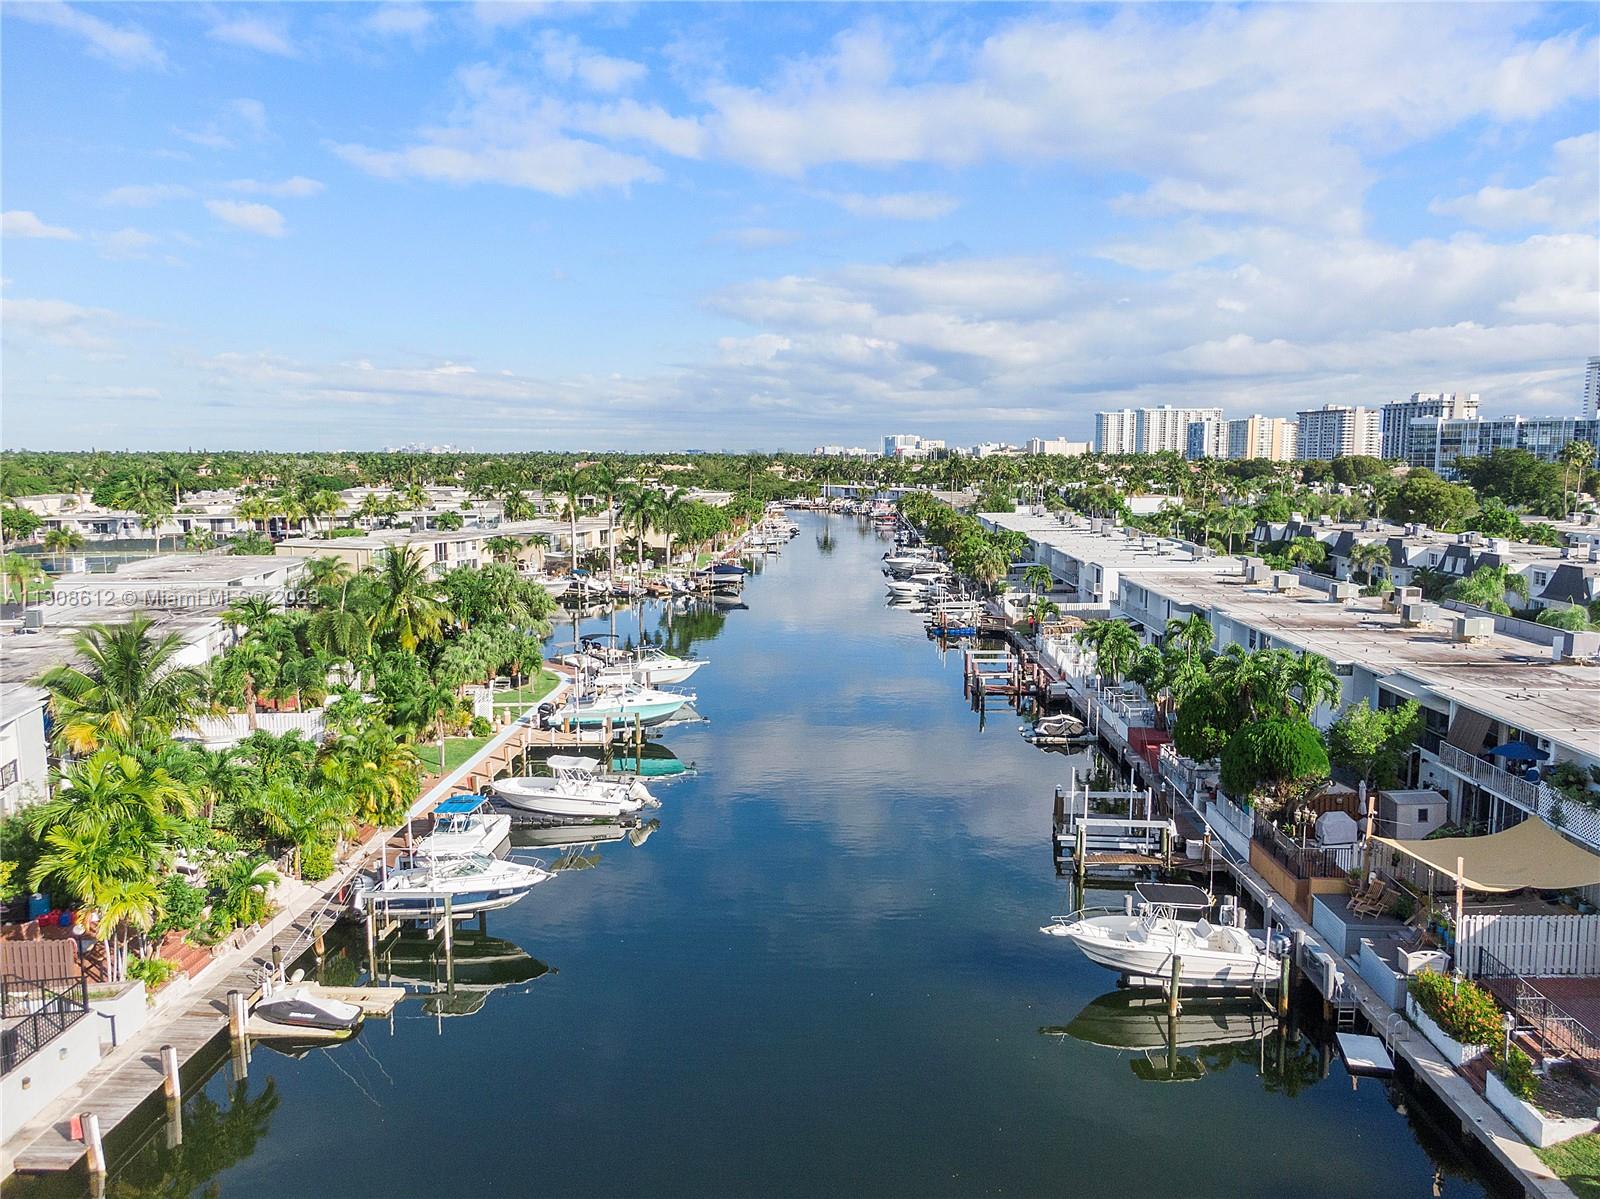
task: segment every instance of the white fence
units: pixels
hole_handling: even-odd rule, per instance
[[[320,741],[324,730],[323,712],[321,708],[305,712],[265,712],[256,714],[256,726],[259,730],[276,736],[296,730],[310,740]],[[197,731],[189,736],[214,747],[229,746],[244,740],[251,732],[249,718],[240,712],[220,717],[202,717],[197,722]]]
[[[1515,973],[1530,977],[1600,977],[1600,915],[1507,915],[1481,914],[1464,916],[1458,939],[1458,959],[1467,975],[1476,976],[1484,970],[1479,951],[1486,953]]]

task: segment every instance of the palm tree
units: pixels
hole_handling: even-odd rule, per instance
[[[614,464],[609,461],[602,461],[588,468],[592,486],[604,497],[608,525],[609,577],[616,578],[616,549],[615,542],[616,520],[616,496],[623,482],[620,473]]]
[[[1527,577],[1502,565],[1478,567],[1470,576],[1451,585],[1446,592],[1450,597],[1504,615],[1509,615],[1511,610],[1504,598],[1507,593],[1517,595],[1525,605],[1530,601],[1530,590]]]
[[[16,553],[6,553],[0,566],[3,571],[8,599],[14,597],[17,602],[25,604],[28,600],[29,591],[32,584],[43,577],[36,561],[31,557]]]
[[[121,625],[94,625],[73,637],[76,652],[83,665],[65,664],[52,667],[41,676],[38,683],[50,692],[49,708],[55,728],[55,744],[80,755],[107,745],[155,747],[180,730],[192,730],[204,707],[205,674],[198,668],[176,663],[185,646],[178,635],[170,633],[158,640],[151,634],[152,620],[138,613]]]
[[[1315,568],[1324,564],[1327,557],[1327,547],[1314,537],[1301,536],[1293,539],[1286,548],[1285,555],[1291,564],[1302,564],[1310,568]]]
[[[583,470],[569,469],[558,472],[548,480],[547,487],[565,500],[565,511],[569,521],[570,549],[570,569],[575,572],[578,568],[578,553],[577,522],[585,486],[585,476]]]
[[[1022,582],[1030,592],[1043,593],[1052,589],[1054,585],[1054,578],[1050,569],[1042,564],[1036,563],[1027,567],[1022,573]]]
[[[151,530],[154,537],[154,549],[158,554],[160,549],[160,522],[174,510],[175,506],[167,495],[167,482],[161,475],[143,466],[135,468],[118,483],[113,493],[113,502],[139,516],[141,527]]]
[[[431,640],[441,632],[448,618],[448,611],[438,599],[420,547],[394,546],[379,557],[376,581],[377,602],[370,618],[370,626],[376,636],[393,636],[403,649],[413,652],[420,642]]]
[[[1319,706],[1336,704],[1342,692],[1340,682],[1326,659],[1320,655],[1302,651],[1289,666],[1288,677],[1291,685],[1297,693],[1304,712],[1308,717],[1316,711]]]
[[[636,572],[642,577],[645,550],[644,546],[645,538],[652,528],[656,527],[660,508],[658,493],[646,487],[638,486],[629,489],[623,496],[621,506],[624,526],[632,529],[636,538]]]
[[[1121,620],[1109,619],[1092,622],[1076,635],[1079,642],[1094,650],[1097,673],[1108,682],[1114,684],[1122,678],[1132,664],[1139,645],[1139,638],[1132,626]]]
[[[519,538],[506,535],[496,535],[485,539],[483,545],[495,562],[504,562],[514,560],[517,554],[523,546],[523,542]]]
[[[1569,479],[1574,468],[1578,471],[1578,479],[1580,489],[1584,470],[1592,466],[1596,458],[1596,447],[1588,441],[1579,439],[1568,442],[1559,451],[1557,459],[1562,468],[1563,490],[1563,514],[1567,514],[1572,506],[1567,499],[1570,490]]]
[[[675,536],[682,530],[688,509],[688,501],[682,489],[675,488],[659,495],[656,517],[657,527],[665,533],[666,540],[665,555],[665,565],[670,570],[673,558],[672,550]]]
[[[59,526],[48,530],[43,536],[43,547],[56,556],[58,571],[64,569],[66,555],[71,552],[82,549],[86,543],[84,537],[78,531],[63,526]]]
[[[1384,542],[1360,543],[1352,547],[1349,555],[1350,571],[1362,573],[1368,585],[1377,583],[1382,569],[1388,566],[1391,560],[1391,554],[1388,544]]]
[[[1215,634],[1207,618],[1198,611],[1181,620],[1174,618],[1168,621],[1165,632],[1167,641],[1177,645],[1188,660],[1197,661],[1204,653],[1212,648]]]

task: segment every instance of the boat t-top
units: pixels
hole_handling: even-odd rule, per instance
[[[1278,958],[1241,927],[1211,924],[1205,915],[1214,902],[1208,893],[1193,885],[1138,882],[1126,910],[1088,909],[1056,918],[1040,928],[1044,934],[1071,939],[1091,961],[1120,973],[1134,986],[1158,986],[1170,983],[1174,957],[1181,963],[1180,988],[1243,988],[1278,976]]]
[[[545,760],[552,772],[549,777],[529,775],[496,779],[492,785],[496,797],[508,805],[535,815],[564,819],[611,820],[637,812],[645,806],[660,806],[641,780],[614,781],[597,778],[601,763],[596,759],[574,755],[553,755]]]
[[[632,652],[609,643],[616,639],[612,634],[589,634],[580,639],[580,652],[564,656],[563,661],[570,665],[595,671],[599,686],[633,682],[648,687],[656,687],[684,682],[702,667],[709,664],[707,660],[687,659],[670,654],[653,645],[646,645]]]
[[[511,819],[508,815],[493,812],[486,797],[478,794],[462,794],[446,800],[433,809],[434,827],[413,849],[414,856],[421,858],[442,858],[471,853],[492,854],[509,838]]]

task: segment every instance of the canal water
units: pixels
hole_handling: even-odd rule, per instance
[[[294,1059],[259,1046],[239,1083],[220,1042],[215,1073],[189,1096],[182,1147],[170,1149],[158,1124],[138,1149],[124,1143],[111,1195],[333,1196],[1042,1195],[1085,1190],[1127,1196],[1480,1196],[1494,1193],[1418,1096],[1395,1083],[1349,1077],[1310,1014],[1286,1031],[1245,1007],[1190,1005],[1169,1048],[1159,1019],[1116,990],[1115,978],[1037,927],[1070,901],[1049,851],[1050,798],[1064,761],[1021,742],[1014,713],[991,711],[985,728],[962,700],[960,658],[925,639],[919,617],[884,607],[880,535],[851,517],[799,516],[803,533],[748,581],[745,608],[714,614],[621,613],[620,634],[649,633],[712,660],[691,682],[704,722],[669,729],[661,742],[695,771],[654,788],[663,802],[649,840],[536,851],[571,868],[463,939],[456,995],[412,998],[347,1044]],[[397,981],[435,977],[424,946],[404,944],[384,967]],[[9,1187],[8,1195],[81,1193],[81,1180]],[[362,949],[330,961],[334,981],[352,981]]]

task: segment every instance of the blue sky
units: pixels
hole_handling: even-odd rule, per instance
[[[1419,390],[1478,390],[1487,413],[1575,411],[1583,358],[1600,347],[1596,9],[1592,6],[1130,6],[250,5],[6,3],[3,11],[4,443],[9,446],[363,448],[419,440],[479,448],[800,448],[910,431],[962,441],[1090,434],[1094,410],[1128,404],[1202,403],[1277,414],[1328,401],[1378,403]]]

